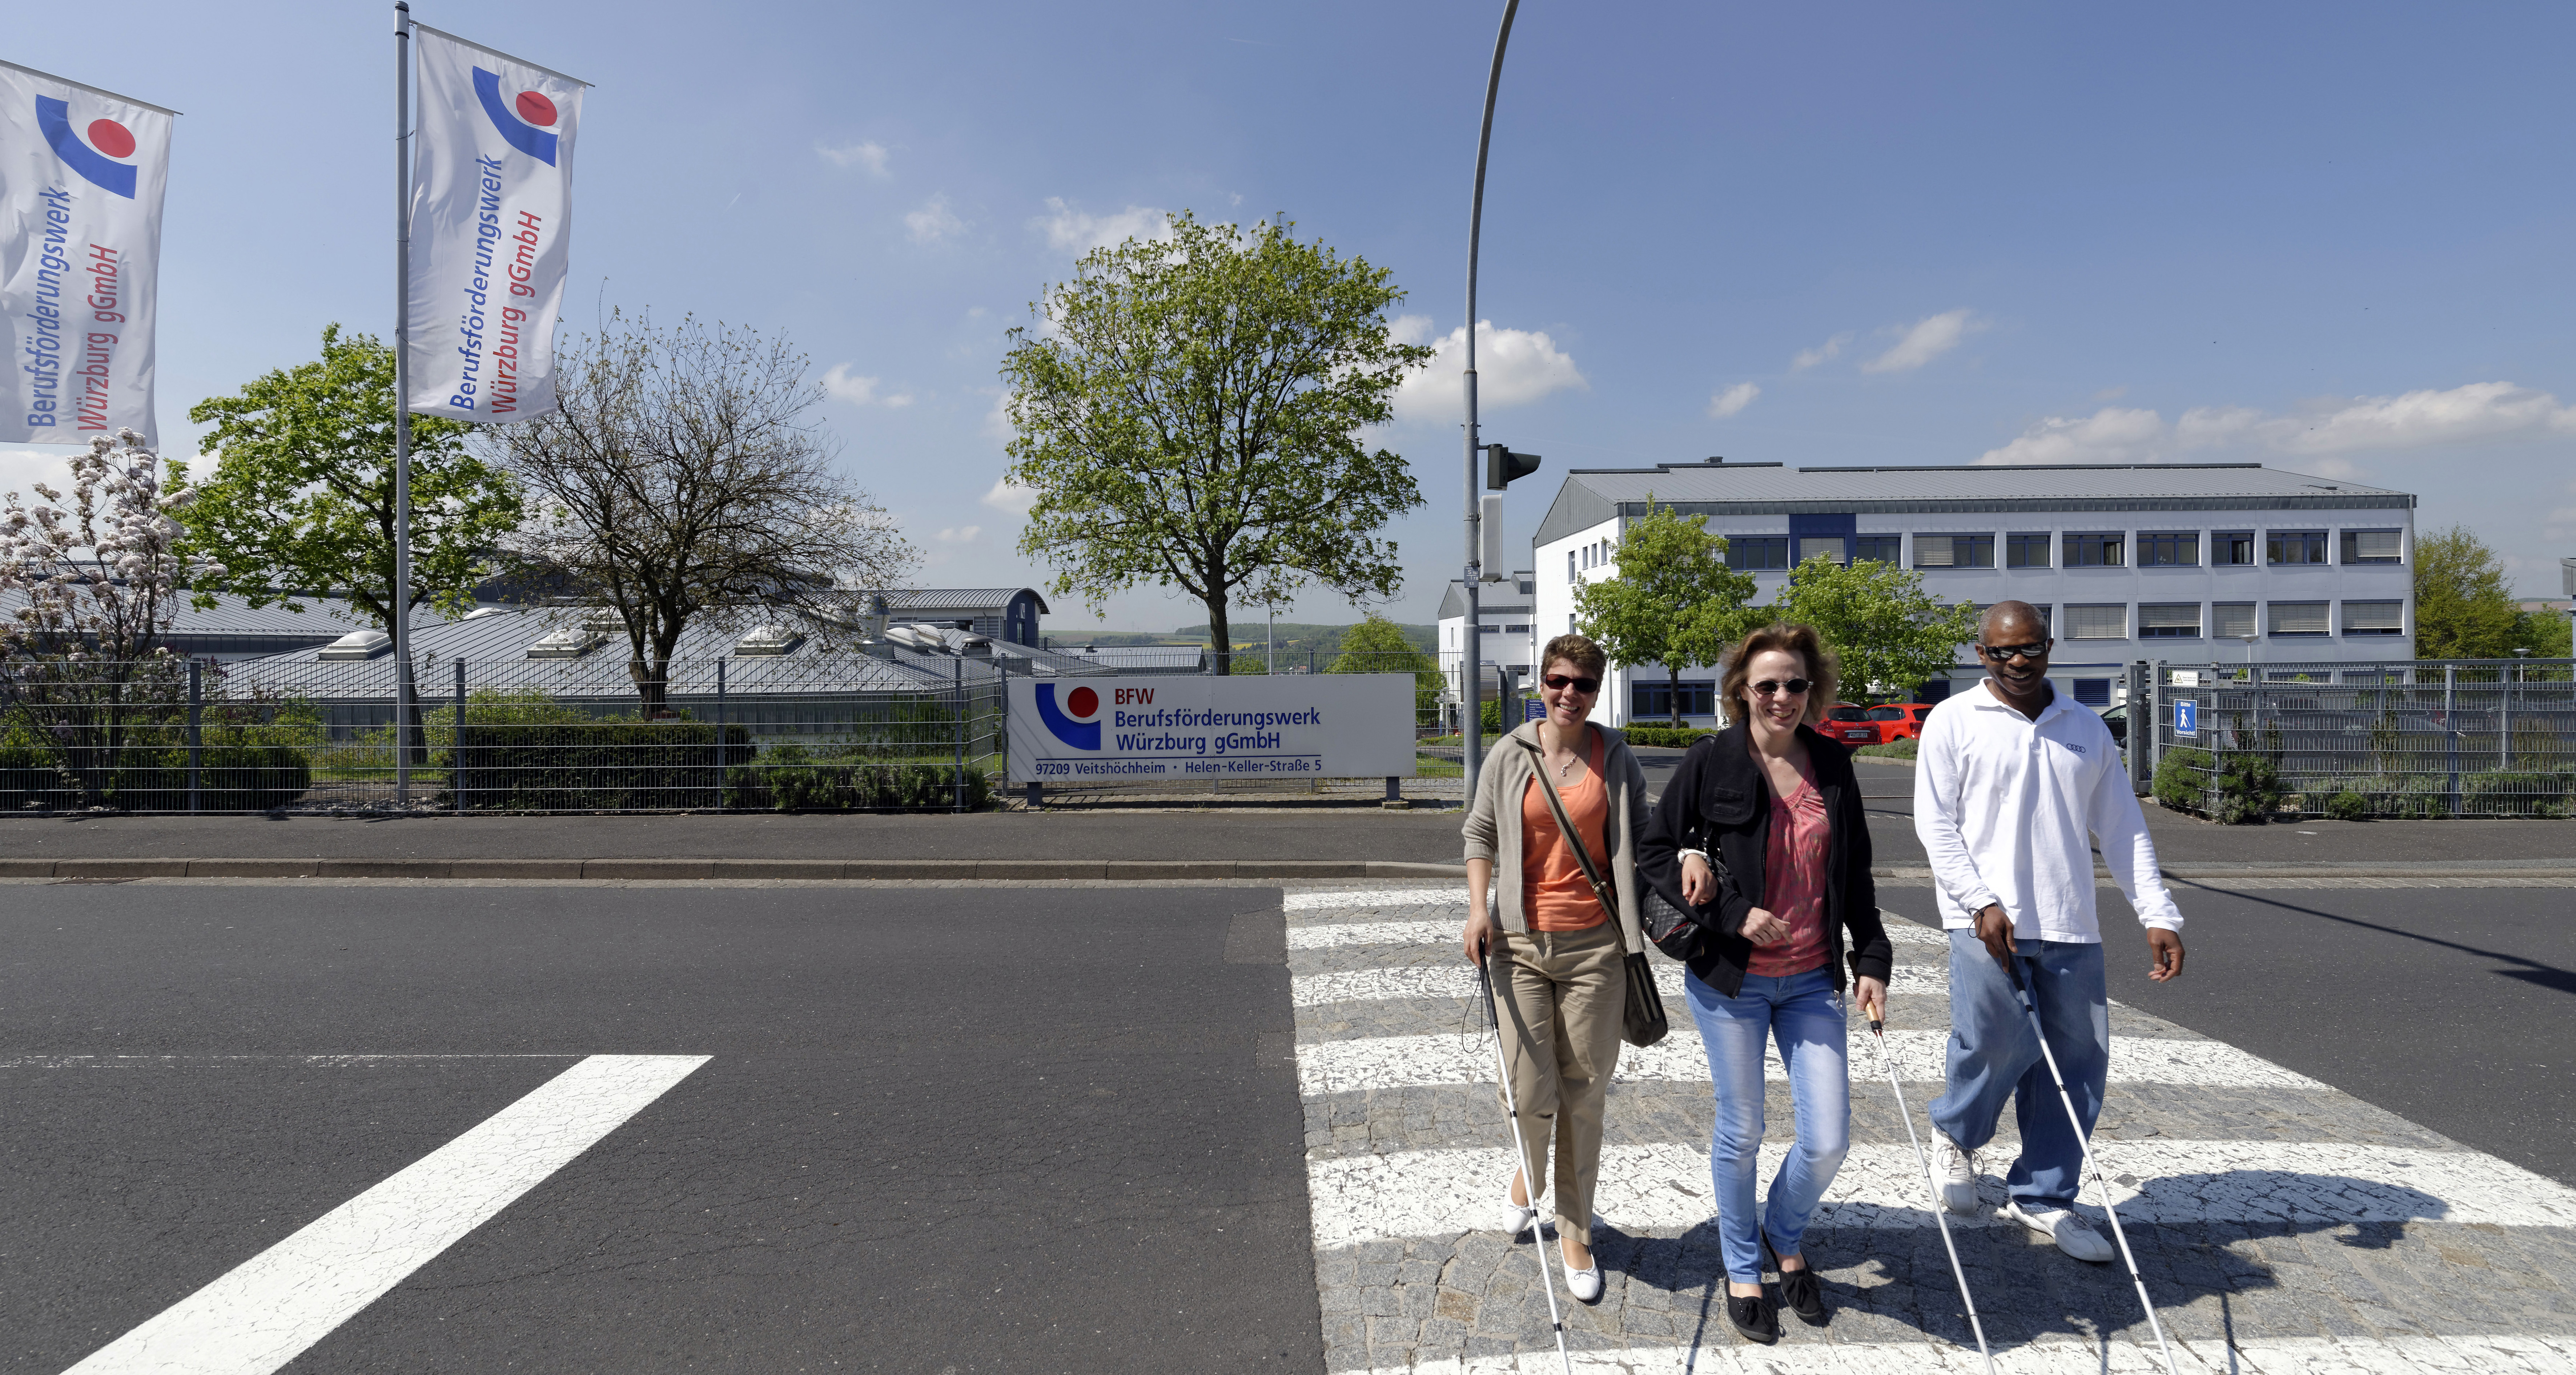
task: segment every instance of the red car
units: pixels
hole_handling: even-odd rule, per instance
[[[1870,709],[1850,704],[1841,704],[1828,709],[1817,729],[1824,735],[1846,745],[1855,747],[1880,743],[1879,724],[1868,717]]]
[[[1866,718],[1878,726],[1880,735],[1876,743],[1892,743],[1896,740],[1918,738],[1933,708],[1931,704],[1917,703],[1894,703],[1867,708]]]

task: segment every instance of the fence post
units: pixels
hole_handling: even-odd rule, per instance
[[[194,814],[201,810],[201,738],[202,662],[193,658],[188,663],[187,764],[189,811]]]
[[[965,735],[967,727],[967,714],[962,673],[963,667],[962,651],[952,662],[953,681],[951,706],[955,717],[955,763],[952,779],[952,811],[962,812],[964,791],[963,776],[965,761]]]
[[[2446,663],[2444,667],[2444,720],[2447,766],[2447,791],[2450,816],[2456,819],[2461,813],[2461,799],[2459,787],[2459,732],[2456,714],[2456,666]]]
[[[721,811],[726,808],[729,741],[727,737],[728,709],[727,656],[720,655],[716,661],[715,706],[716,810]]]
[[[2152,792],[2154,773],[2160,765],[2165,746],[2166,728],[2169,712],[2165,691],[2168,674],[2166,660],[2152,661],[2149,670],[2149,718],[2147,740],[2149,756],[2146,762],[2146,785],[2140,792]]]
[[[460,816],[466,808],[463,784],[465,777],[465,740],[467,712],[466,662],[460,657],[454,661],[454,715],[451,744],[451,787],[453,811]]]
[[[2499,716],[2499,750],[2497,769],[2508,770],[2512,767],[2510,754],[2513,678],[2518,678],[2518,668],[2508,665],[2506,670],[2507,678],[2503,686]]]

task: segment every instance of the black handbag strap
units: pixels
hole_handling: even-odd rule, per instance
[[[1623,952],[1627,947],[1625,927],[1621,921],[1614,893],[1602,878],[1568,813],[1553,782],[1548,776],[1543,752],[1535,742],[1525,738],[1514,737],[1532,756],[1535,775],[1541,783],[1551,812],[1559,828],[1561,838],[1573,854],[1580,870],[1592,888],[1606,915],[1613,924],[1620,926]],[[1608,788],[1606,776],[1602,781],[1606,795]],[[1606,747],[1603,752],[1606,765]]]

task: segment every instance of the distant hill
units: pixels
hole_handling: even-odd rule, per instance
[[[1320,671],[1339,654],[1342,638],[1351,626],[1284,622],[1276,624],[1276,654],[1281,668],[1309,664]],[[1077,635],[1049,633],[1045,638],[1056,647],[1173,644],[1210,645],[1210,627],[1203,623],[1169,632],[1097,631]],[[1263,657],[1269,649],[1269,626],[1257,619],[1232,626],[1237,656]],[[1398,624],[1408,640],[1425,653],[1437,654],[1437,627]]]

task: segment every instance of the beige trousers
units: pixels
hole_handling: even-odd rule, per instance
[[[1588,1238],[1600,1155],[1606,1094],[1619,1052],[1626,994],[1619,926],[1607,923],[1578,932],[1499,932],[1489,962],[1521,1144],[1530,1157],[1529,1196],[1536,1201],[1549,1180],[1549,1143],[1553,1140],[1556,1184],[1554,1210],[1561,1231]]]

